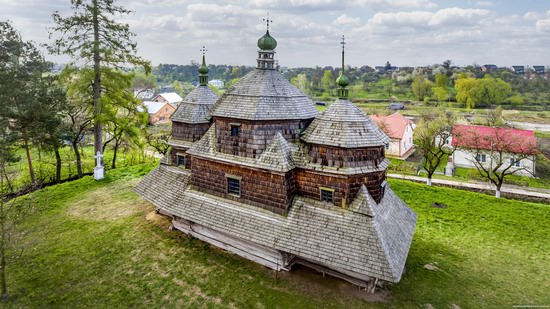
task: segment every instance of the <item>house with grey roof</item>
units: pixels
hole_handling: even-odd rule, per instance
[[[337,80],[339,98],[320,115],[312,101],[279,73],[274,58],[277,42],[268,31],[258,41],[257,67],[224,93],[211,108],[185,107],[175,113],[172,119],[187,125],[186,130],[209,123],[208,130],[198,139],[178,136],[174,132],[171,147],[178,148],[185,164],[174,164],[174,159],[164,161],[135,187],[135,191],[155,205],[159,213],[172,217],[173,228],[277,271],[289,271],[297,263],[373,290],[379,280],[399,282],[402,276],[418,217],[392,190],[386,180],[386,172],[389,162],[385,157],[385,145],[390,139],[348,99],[348,80],[344,71],[344,52],[342,48],[342,68]],[[197,91],[195,100],[211,106],[212,94]]]

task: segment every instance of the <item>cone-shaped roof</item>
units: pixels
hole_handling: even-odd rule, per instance
[[[313,103],[306,95],[302,93],[286,79],[276,70],[268,70],[254,69],[239,80],[233,87],[226,91],[214,107],[213,116],[250,120],[277,120],[310,119],[315,117],[319,114]]]
[[[338,99],[332,104],[318,117],[311,123],[305,131],[301,139],[308,143],[333,146],[347,148],[353,148],[382,146],[389,142],[389,138],[384,134],[372,120],[365,116],[357,106],[348,100],[342,99]]]
[[[181,122],[190,124],[203,123],[209,123],[211,116],[211,111],[214,104],[219,98],[215,92],[206,85],[198,85],[189,93],[178,107],[170,119],[176,122]]]

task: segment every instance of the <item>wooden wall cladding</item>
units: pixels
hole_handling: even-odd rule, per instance
[[[172,127],[172,137],[175,139],[191,142],[198,141],[208,130],[210,126],[210,123],[189,124],[178,122],[173,122]]]
[[[192,184],[195,189],[229,199],[257,206],[274,212],[280,214],[286,214],[289,205],[296,190],[296,186],[292,176],[292,171],[285,175],[273,174],[269,172],[212,161],[196,157],[188,156],[192,158]],[[226,175],[228,174],[241,177],[241,193],[240,197],[235,196],[227,193],[227,184]]]
[[[379,202],[382,196],[381,185],[385,179],[385,171],[380,172],[349,176],[338,176],[322,174],[314,171],[300,169],[295,172],[296,185],[298,194],[314,199],[320,200],[320,187],[324,187],[334,189],[334,205],[341,206],[344,196],[346,200],[346,205],[352,203],[358,192],[362,184],[366,185],[367,189],[375,201]]]
[[[384,160],[384,147],[358,148],[347,149],[328,146],[310,144],[308,147],[309,154],[312,158],[312,162],[326,166],[347,167],[376,166]]]
[[[299,139],[299,135],[304,128],[311,123],[312,119],[304,120],[270,121],[258,121],[254,122],[242,120],[215,117],[217,144],[217,150],[223,153],[252,158],[257,158],[266,148],[269,143],[277,132],[281,132],[284,138],[290,142],[294,142]],[[231,136],[231,126],[240,125],[239,136]]]

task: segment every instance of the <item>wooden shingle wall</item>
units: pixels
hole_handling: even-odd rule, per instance
[[[222,197],[260,207],[274,212],[280,214],[286,214],[288,207],[290,204],[292,194],[296,189],[291,175],[281,175],[245,167],[211,161],[196,157],[192,157],[192,184],[195,189]],[[240,196],[235,196],[227,193],[227,174],[235,176],[241,177],[241,192]]]
[[[172,128],[172,137],[175,139],[182,140],[190,142],[194,142],[197,141],[207,132],[210,125],[209,123],[204,123],[190,124],[173,121]]]
[[[354,148],[348,149],[322,145],[308,144],[308,149],[312,162],[325,166],[348,167],[376,166],[384,160],[384,146],[364,148]]]
[[[223,153],[236,155],[241,157],[256,158],[265,150],[268,144],[276,133],[280,132],[287,141],[294,142],[298,139],[301,132],[312,120],[263,121],[253,122],[249,121],[225,118],[215,118],[217,145],[217,150]],[[239,136],[231,136],[231,126],[240,125],[240,131]]]

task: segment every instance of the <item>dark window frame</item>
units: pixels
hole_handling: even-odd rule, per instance
[[[239,137],[240,135],[241,128],[241,124],[237,123],[230,123],[230,136],[235,137]]]
[[[320,201],[329,203],[334,204],[334,192],[335,190],[331,188],[321,187],[319,187],[320,193]]]
[[[241,196],[242,188],[242,177],[233,175],[226,175],[226,190],[227,194],[234,196],[240,197]]]
[[[180,154],[176,154],[176,160],[177,166],[185,166],[186,160],[186,159],[185,155]]]

